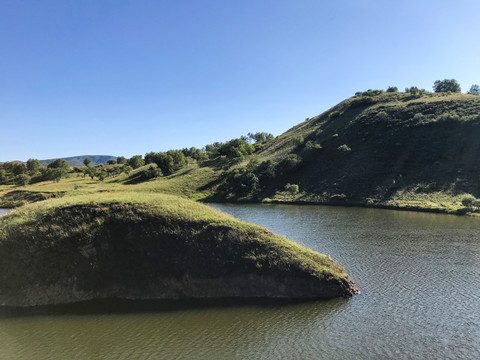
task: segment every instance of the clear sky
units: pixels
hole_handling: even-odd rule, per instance
[[[346,0],[340,1],[304,0],[131,0],[50,0],[0,0],[0,161],[54,158],[88,154],[119,155],[128,156],[193,146],[200,147],[216,141],[225,141],[251,132],[264,131],[278,135],[308,117],[315,116],[358,91],[396,86],[401,90],[408,86],[417,86],[431,91],[434,80],[456,78],[465,93],[472,84],[480,84],[480,0]]]

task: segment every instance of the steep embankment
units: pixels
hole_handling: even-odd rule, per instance
[[[329,257],[315,253],[257,226],[246,224],[205,206],[191,201],[167,195],[131,194],[96,194],[94,201],[90,195],[48,200],[20,208],[0,217],[0,305],[25,306],[61,303],[100,298],[123,298],[136,299],[202,297],[258,297],[327,298],[352,295],[356,289],[341,267]]]
[[[308,119],[271,141],[256,156],[259,162],[265,162],[250,171],[261,181],[255,192],[246,195],[258,199],[269,197],[275,200],[346,203],[458,212],[467,210],[461,203],[462,195],[471,194],[478,198],[480,194],[480,169],[478,161],[480,157],[480,96],[453,94],[427,94],[421,97],[414,97],[406,93],[383,93],[376,96],[358,96],[346,100],[318,116]],[[275,176],[269,175],[265,170],[274,163]],[[298,190],[290,187],[290,191],[284,191],[287,183],[298,185]],[[223,196],[228,196],[228,191],[235,193],[236,188],[227,186]],[[290,159],[290,164],[284,161]]]

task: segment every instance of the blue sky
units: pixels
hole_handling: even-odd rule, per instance
[[[409,0],[395,1],[248,0],[92,1],[85,0],[29,1],[0,0],[0,161],[52,158],[87,154],[132,155],[193,146],[200,147],[216,141],[225,141],[249,132],[266,131],[278,135],[308,117],[315,116],[358,91],[374,88],[417,86],[431,91],[434,80],[456,78],[465,93],[472,84],[480,84],[480,28],[478,24],[480,0],[434,1]]]

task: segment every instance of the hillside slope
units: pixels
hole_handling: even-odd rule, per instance
[[[256,154],[257,161],[264,164],[253,168],[252,173],[260,179],[260,188],[255,195],[250,194],[244,197],[270,198],[281,201],[338,202],[385,206],[419,208],[437,210],[455,210],[461,207],[461,195],[470,194],[480,197],[480,96],[440,93],[414,97],[406,93],[383,93],[375,96],[356,96],[344,101],[325,112],[301,123],[274,139]],[[267,164],[277,164],[291,157],[295,160],[292,167],[261,183],[263,174],[258,169]],[[298,185],[298,194],[285,194],[284,188],[287,183]],[[232,198],[232,188],[226,186],[222,196]]]

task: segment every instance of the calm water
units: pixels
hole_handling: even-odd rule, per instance
[[[8,213],[8,209],[1,209],[0,207],[0,215],[2,215],[6,213],[7,211]]]
[[[245,304],[213,303],[166,305],[159,309],[146,304],[127,311],[119,305],[105,305],[98,311],[92,305],[56,310],[27,311],[20,313],[5,311],[0,313],[0,359],[64,359],[68,358],[137,359],[474,359],[480,359],[480,219],[442,215],[367,209],[311,206],[249,206],[213,205],[244,220],[265,226],[276,232],[317,251],[328,254],[343,264],[362,292],[353,298],[319,302],[276,304]]]

